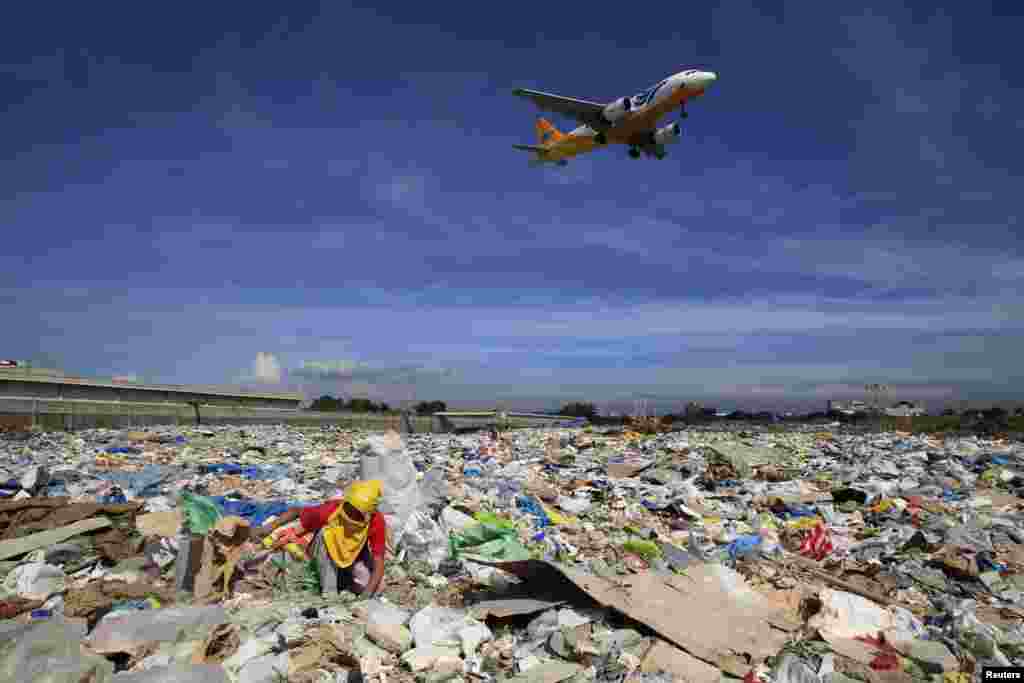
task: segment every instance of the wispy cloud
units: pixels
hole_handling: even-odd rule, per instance
[[[259,381],[271,383],[280,383],[282,378],[282,370],[279,362],[275,355],[267,352],[260,352],[257,355],[254,365],[254,377]]]

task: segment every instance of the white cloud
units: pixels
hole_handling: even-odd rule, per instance
[[[253,376],[257,381],[277,384],[281,383],[282,375],[281,365],[275,355],[267,352],[261,352],[257,354],[254,364],[254,371]]]

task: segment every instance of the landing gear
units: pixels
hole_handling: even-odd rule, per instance
[[[595,134],[595,141],[597,145],[606,145],[608,141],[605,132],[600,131]]]
[[[641,154],[639,150],[635,147],[631,147],[628,152],[630,158],[635,159],[639,159]]]
[[[688,117],[688,113],[685,109],[681,109],[680,114],[680,119],[685,119]]]
[[[665,158],[667,153],[663,152],[656,152],[654,155],[656,159],[661,160]]]
[[[564,167],[568,165],[568,161],[564,159],[557,161],[557,165],[561,167]]]

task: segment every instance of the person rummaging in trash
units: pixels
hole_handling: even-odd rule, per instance
[[[357,594],[375,595],[379,590],[384,573],[386,544],[386,523],[383,515],[376,509],[382,493],[382,482],[378,480],[358,480],[350,485],[342,499],[330,500],[318,506],[291,509],[260,530],[260,535],[265,536],[297,518],[305,531],[315,533],[308,549],[309,556],[318,566],[322,592],[326,594],[348,590]]]

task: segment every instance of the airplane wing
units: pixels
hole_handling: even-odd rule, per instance
[[[520,88],[514,90],[513,94],[530,100],[541,110],[552,111],[575,119],[583,124],[603,129],[607,127],[602,120],[601,115],[605,105],[593,102],[560,96],[558,95]]]
[[[540,152],[544,152],[548,150],[545,147],[537,145],[513,144],[513,148],[518,150],[527,151]]]

